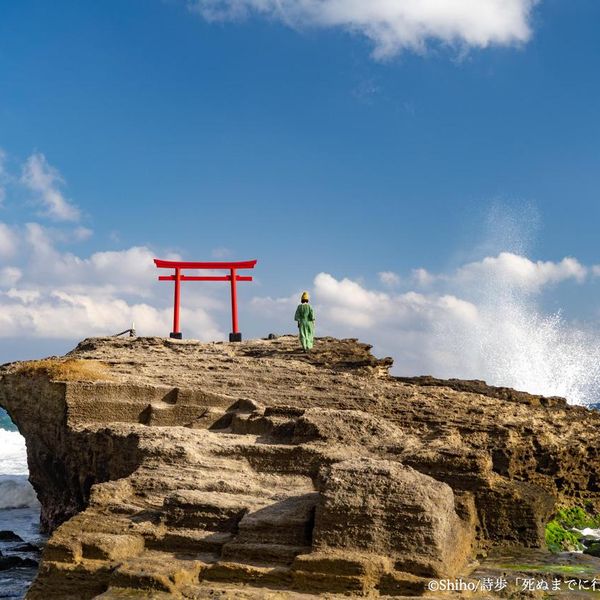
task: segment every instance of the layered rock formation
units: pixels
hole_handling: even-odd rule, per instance
[[[430,578],[468,576],[477,555],[494,548],[543,546],[544,527],[559,502],[579,502],[600,509],[600,414],[566,405],[563,399],[539,397],[473,382],[394,378],[388,374],[391,359],[378,360],[369,353],[370,347],[351,340],[319,339],[312,354],[301,354],[293,337],[231,344],[149,338],[84,340],[69,356],[108,365],[106,380],[61,382],[16,363],[0,370],[0,405],[6,408],[27,440],[30,477],[42,504],[42,523],[52,534],[29,599],[152,597],[304,598],[311,594],[393,596],[423,594]]]

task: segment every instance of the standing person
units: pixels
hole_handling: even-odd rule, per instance
[[[314,340],[315,312],[309,302],[309,296],[308,292],[304,292],[301,297],[301,301],[296,310],[294,318],[297,321],[299,330],[299,339],[304,352],[307,352],[313,348]]]

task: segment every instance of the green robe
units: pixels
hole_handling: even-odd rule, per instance
[[[305,351],[313,348],[314,340],[314,330],[315,314],[312,306],[308,303],[303,303],[298,306],[296,310],[294,319],[298,322],[300,343]]]

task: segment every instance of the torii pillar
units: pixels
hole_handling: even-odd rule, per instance
[[[237,281],[253,281],[252,276],[241,276],[237,274],[238,270],[253,269],[258,260],[237,262],[199,262],[169,261],[154,259],[155,265],[159,268],[174,269],[174,274],[167,276],[159,276],[159,281],[174,281],[174,299],[173,330],[170,334],[170,338],[182,339],[182,334],[180,330],[180,285],[182,281],[230,281],[231,288],[232,331],[229,335],[229,342],[242,342],[242,335],[239,330],[237,304]],[[219,270],[224,269],[229,270],[229,275],[217,276],[188,276],[181,273],[183,269],[192,270]]]

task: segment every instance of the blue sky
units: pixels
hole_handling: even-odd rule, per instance
[[[148,333],[162,331],[172,292],[166,284],[143,283],[155,274],[144,265],[138,267],[130,249],[143,248],[137,259],[176,254],[192,261],[224,256],[242,259],[259,258],[258,281],[243,288],[243,326],[249,337],[289,329],[287,313],[298,290],[311,289],[323,317],[322,332],[362,337],[415,370],[445,374],[473,371],[422,351],[411,354],[445,319],[443,312],[415,329],[399,323],[390,341],[390,323],[376,317],[384,311],[402,312],[394,300],[411,292],[434,304],[447,295],[481,306],[458,280],[463,267],[508,252],[526,259],[544,276],[522,293],[529,310],[544,317],[561,308],[568,325],[592,334],[598,322],[596,277],[600,171],[600,39],[597,34],[600,6],[595,0],[482,1],[490,10],[479,17],[470,0],[452,0],[450,11],[439,13],[440,1],[428,0],[429,13],[404,14],[404,2],[374,1],[376,21],[348,9],[328,10],[329,2],[281,3],[283,14],[256,0],[107,0],[100,2],[24,0],[0,5],[0,146],[5,154],[0,179],[4,197],[0,211],[5,250],[0,268],[13,268],[0,291],[0,360],[61,351],[82,335],[116,331],[144,305],[160,312],[144,312]],[[220,338],[229,329],[224,289],[184,289],[193,311],[191,333],[205,339]],[[63,334],[38,324],[52,319],[61,292],[90,300],[85,315]],[[315,283],[320,273],[359,286],[366,305],[347,304],[344,288]],[[418,287],[413,271],[420,267],[436,277]],[[118,289],[129,274],[144,291]],[[101,260],[130,270],[114,278]],[[502,288],[506,282],[493,269],[484,275]],[[338,316],[365,309],[372,319]],[[585,273],[562,264],[564,258],[572,256]],[[379,295],[387,296],[393,307],[375,308]],[[486,375],[509,380],[477,360]],[[64,266],[44,273],[43,260]],[[95,253],[109,253],[93,265],[86,263]],[[94,317],[99,305],[115,317]],[[25,223],[36,223],[35,243]],[[24,300],[23,291],[42,294]]]

